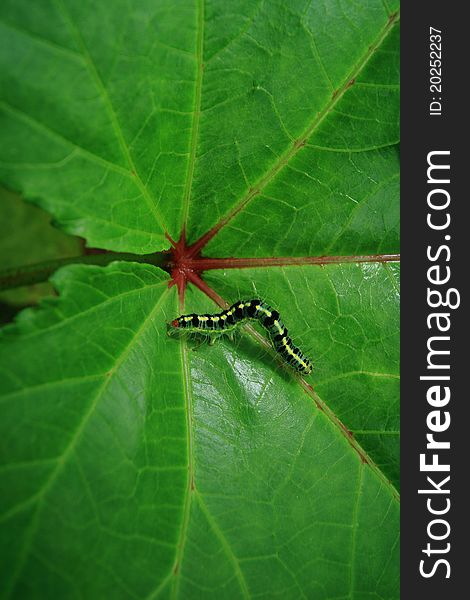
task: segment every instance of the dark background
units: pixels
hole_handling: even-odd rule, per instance
[[[464,382],[466,373],[470,373],[467,304],[470,272],[467,255],[470,238],[470,206],[467,179],[470,174],[469,151],[466,147],[470,129],[468,90],[470,26],[463,12],[463,4],[429,1],[425,3],[409,2],[402,6],[401,88],[402,92],[401,167],[402,178],[401,201],[402,242],[401,369],[402,373],[401,410],[402,445],[401,450],[402,485],[401,598],[405,600],[419,598],[461,599],[468,596],[466,581],[470,573],[468,540],[470,477],[470,434],[468,418],[469,393]],[[426,509],[426,495],[417,495],[417,489],[425,487],[426,474],[419,472],[419,454],[426,451],[426,415],[431,409],[426,400],[426,391],[431,383],[419,381],[419,375],[426,374],[427,338],[432,334],[425,324],[429,311],[426,300],[427,244],[437,247],[442,243],[449,243],[452,254],[450,265],[452,275],[448,287],[457,287],[461,294],[461,306],[451,312],[452,325],[450,334],[451,398],[448,409],[451,413],[451,427],[439,439],[451,441],[451,451],[440,451],[441,461],[448,455],[450,460],[451,510],[443,517],[451,524],[451,533],[448,539],[437,543],[427,538],[426,526],[434,517]],[[450,229],[435,233],[426,226],[427,209],[426,196],[431,187],[426,183],[427,153],[432,150],[450,150],[450,191],[452,199],[449,209],[452,217]],[[429,26],[442,30],[442,91],[443,109],[441,117],[429,117],[428,106],[432,95],[429,91]],[[433,556],[447,558],[451,564],[451,578],[445,580],[445,569],[441,564],[433,578],[425,579],[419,573],[419,561],[427,556],[421,552],[429,540],[435,547],[451,543],[450,554]],[[436,473],[435,481],[439,481],[448,474]],[[447,233],[452,236],[451,242],[445,242],[442,237]]]

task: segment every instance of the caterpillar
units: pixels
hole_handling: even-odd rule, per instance
[[[292,341],[285,326],[280,318],[279,312],[258,299],[243,301],[238,301],[227,309],[217,314],[207,314],[201,315],[193,314],[183,315],[169,323],[170,329],[179,329],[197,333],[206,334],[213,332],[227,333],[233,330],[238,325],[248,320],[257,320],[267,331],[274,348],[285,361],[298,372],[308,375],[312,370],[312,363]]]

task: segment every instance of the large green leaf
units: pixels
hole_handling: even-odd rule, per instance
[[[23,312],[0,336],[1,591],[8,598],[219,598],[398,599],[398,264],[383,262],[398,250],[398,23],[395,2],[263,1],[142,1],[4,0],[0,9],[0,176],[5,183],[48,210],[64,230],[86,237],[88,245],[143,254],[168,247],[165,234],[193,242],[209,258],[228,257],[224,263],[199,263],[205,271],[200,288],[213,298],[260,297],[279,308],[295,342],[315,361],[314,373],[305,381],[280,364],[255,327],[194,350],[191,342],[166,336],[166,323],[182,311],[170,275],[150,264],[116,262],[106,267],[75,265],[60,270],[51,278],[59,295]],[[184,301],[187,312],[216,311],[212,300],[190,285]],[[231,257],[252,257],[243,270]],[[312,264],[316,257],[328,254],[325,267]]]
[[[177,239],[183,218],[189,213],[188,229],[191,239],[203,233],[223,215],[253,198],[252,202],[212,244],[217,255],[241,251],[248,255],[390,252],[397,250],[397,205],[398,75],[397,30],[380,0],[369,0],[356,4],[293,2],[202,2],[146,1],[133,5],[124,0],[112,2],[52,0],[32,9],[28,1],[5,0],[2,7],[0,82],[3,144],[0,149],[0,173],[8,183],[52,212],[66,230],[87,238],[89,245],[132,252],[148,252],[166,247],[165,230]]]
[[[117,263],[106,268],[74,266],[62,270],[53,278],[61,297],[39,312],[24,311],[17,325],[5,331],[1,359],[4,380],[3,417],[1,421],[2,455],[9,458],[3,469],[2,511],[9,551],[3,562],[2,580],[20,597],[41,596],[101,595],[112,589],[116,595],[146,597],[158,590],[189,598],[207,595],[328,598],[355,595],[375,589],[380,597],[393,597],[396,584],[397,501],[392,488],[377,469],[365,464],[354,445],[316,404],[316,393],[306,394],[294,379],[277,368],[270,355],[245,337],[235,346],[228,341],[194,352],[166,336],[166,322],[177,310],[174,294],[167,291],[167,280],[155,267]],[[315,266],[282,274],[275,296],[277,306],[289,308],[293,334],[314,357],[315,347],[326,348],[325,360],[337,362],[335,372],[351,378],[351,360],[362,366],[367,397],[354,390],[349,399],[356,409],[355,421],[387,430],[379,412],[386,410],[388,390],[381,390],[379,406],[374,408],[374,380],[389,373],[368,373],[368,360],[376,371],[388,366],[387,354],[379,360],[381,343],[389,346],[398,325],[385,318],[385,330],[365,333],[347,325],[359,315],[384,310],[383,301],[394,296],[394,281],[380,275],[382,293],[370,284],[371,267],[329,267],[319,281],[310,272]],[[255,280],[258,292],[271,287],[273,276],[261,271],[247,275],[246,291]],[[191,304],[203,309],[209,301],[191,295]],[[328,332],[324,315],[335,315],[334,326]],[[356,359],[351,359],[343,346],[354,344]],[[345,279],[349,280],[352,293],[342,295]],[[338,408],[346,389],[338,384]],[[304,283],[300,299],[292,290]],[[392,411],[396,394],[387,405]]]

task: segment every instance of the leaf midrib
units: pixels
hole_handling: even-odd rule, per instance
[[[191,508],[194,492],[192,488],[194,484],[194,442],[193,421],[192,398],[192,391],[188,350],[187,344],[184,340],[180,345],[181,356],[183,369],[183,375],[184,393],[186,409],[187,445],[187,465],[188,463],[186,488],[183,506],[182,519],[175,555],[174,563],[172,567],[170,575],[173,574],[174,578],[172,582],[171,598],[176,599],[178,595],[181,577],[182,564],[185,550],[190,519]]]
[[[151,196],[147,187],[142,180],[137,168],[134,162],[129,148],[126,141],[115,110],[107,90],[90,53],[76,24],[74,23],[70,14],[64,5],[62,0],[55,0],[56,5],[68,24],[75,38],[76,43],[81,50],[84,57],[86,66],[107,110],[113,129],[123,154],[126,159],[132,173],[135,174],[135,182],[141,193],[158,226],[165,231],[166,229],[162,218],[157,208],[154,200]]]
[[[359,460],[364,461],[371,469],[382,484],[390,491],[391,497],[396,502],[400,503],[400,495],[395,487],[375,462],[354,437],[350,437],[346,428],[336,414],[305,379],[298,375],[293,373],[289,368],[289,372],[296,384],[300,387],[315,404],[316,408],[322,411],[342,438],[347,440],[351,448],[358,456]],[[246,325],[241,328],[274,357],[275,360],[279,360],[279,358],[268,341],[252,325]]]
[[[183,230],[185,230],[188,216],[189,206],[193,182],[199,136],[199,129],[201,110],[203,69],[204,31],[204,8],[205,0],[198,0],[197,32],[196,55],[196,66],[197,70],[195,86],[195,104],[193,114],[193,119],[191,131],[190,152],[188,163],[186,179],[183,197],[183,205],[182,216]]]

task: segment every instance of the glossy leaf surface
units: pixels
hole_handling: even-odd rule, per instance
[[[185,230],[189,242],[199,241],[205,258],[228,257],[221,269],[205,270],[202,277],[211,296],[230,301],[259,296],[278,308],[294,340],[314,360],[315,372],[305,381],[283,366],[261,340],[258,326],[193,350],[195,341],[168,337],[166,323],[182,312],[217,312],[215,303],[190,284],[182,308],[169,274],[151,265],[117,262],[105,267],[77,265],[59,270],[52,278],[59,296],[21,313],[16,324],[3,329],[0,346],[1,593],[13,598],[222,598],[395,599],[399,597],[398,409],[398,264],[385,262],[398,251],[398,20],[395,3],[366,0],[362,2],[149,2],[51,0],[39,3],[5,0],[0,10],[1,135],[0,176],[5,183],[48,210],[64,230],[83,236],[92,247],[141,253],[164,249]],[[253,257],[250,268],[239,269],[231,257]],[[325,255],[330,262],[321,268],[309,259]],[[279,261],[268,267],[265,258]]]

